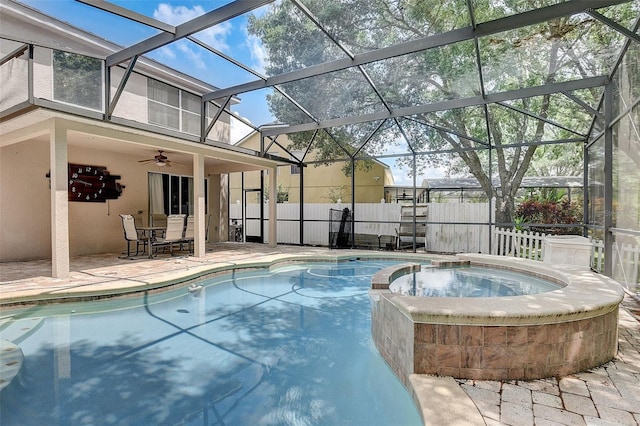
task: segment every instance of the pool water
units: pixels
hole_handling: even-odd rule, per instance
[[[419,425],[422,421],[409,395],[376,350],[371,338],[369,289],[371,275],[393,262],[353,261],[343,263],[321,263],[291,266],[270,272],[245,272],[203,281],[201,290],[192,292],[186,287],[165,293],[115,301],[101,301],[32,308],[13,313],[14,319],[0,324],[0,337],[20,345],[26,358],[19,376],[0,393],[0,425],[83,425],[87,424],[140,425]]]
[[[471,266],[466,267],[442,268],[422,267],[421,271],[399,277],[390,284],[389,289],[394,292],[406,295],[429,297],[499,297],[537,294],[557,290],[564,286],[550,281],[521,273],[500,269]]]

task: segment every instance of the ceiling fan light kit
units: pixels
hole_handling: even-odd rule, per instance
[[[158,150],[158,154],[154,156],[154,158],[139,160],[138,162],[143,164],[152,163],[159,167],[165,167],[165,166],[169,167],[171,166],[170,161],[167,156],[163,155],[164,150]]]

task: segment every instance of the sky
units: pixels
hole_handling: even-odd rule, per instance
[[[132,45],[155,35],[161,31],[72,0],[18,0],[28,5],[58,19],[124,47]],[[187,40],[181,40],[144,55],[166,65],[220,88],[224,88],[256,80],[257,77]],[[247,33],[247,16],[243,15],[210,28],[193,36],[263,75],[266,53],[259,39]],[[233,0],[109,0],[112,3],[175,26],[229,3]],[[269,111],[265,97],[268,91],[239,94],[241,102],[232,107],[232,111],[258,126],[276,121]],[[406,171],[387,160],[383,162],[391,165],[396,185],[412,185],[412,180]],[[240,121],[232,120],[231,139],[235,143],[252,130]],[[250,12],[259,16],[267,10],[266,6]],[[441,177],[441,171],[434,170],[433,177]],[[417,182],[422,183],[422,176]]]

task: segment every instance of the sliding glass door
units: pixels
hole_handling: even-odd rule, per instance
[[[148,174],[149,186],[149,223],[154,224],[161,220],[169,214],[177,214],[194,215],[194,182],[193,177],[152,172]],[[208,213],[208,180],[205,178],[205,213]]]

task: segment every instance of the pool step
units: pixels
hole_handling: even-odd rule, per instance
[[[37,317],[33,318],[20,319],[6,318],[0,320],[0,339],[19,344],[40,328],[43,325],[44,321],[42,317]]]
[[[22,350],[15,344],[6,340],[0,340],[0,392],[7,386],[8,386],[17,375],[22,367],[24,360],[24,356]]]

